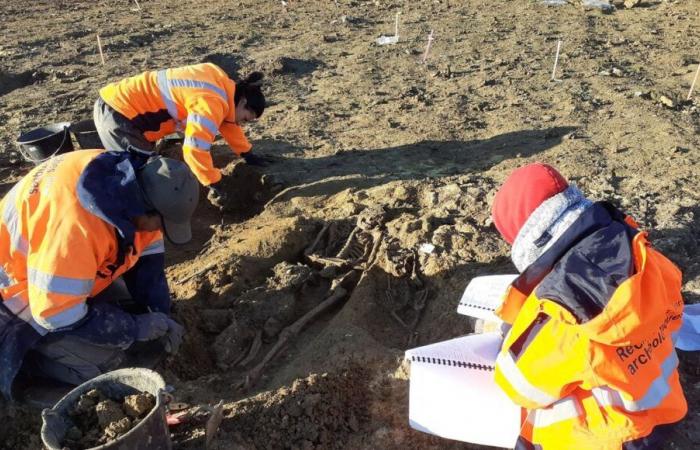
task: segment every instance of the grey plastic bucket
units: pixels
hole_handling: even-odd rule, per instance
[[[75,137],[81,149],[104,149],[104,147],[98,133],[93,119],[87,119],[76,123],[71,126],[71,130]]]
[[[165,384],[162,378],[158,373],[148,369],[138,368],[127,368],[117,370],[101,375],[78,386],[67,394],[50,409],[44,409],[42,413],[42,422],[41,435],[42,441],[48,450],[62,450],[66,432],[73,424],[68,414],[71,408],[79,399],[81,395],[93,389],[97,388],[110,398],[115,399],[134,394],[145,392],[151,393],[156,399],[156,404],[152,411],[128,432],[117,439],[90,450],[172,450],[172,445],[166,419],[165,405],[166,401]]]
[[[74,149],[69,130],[71,126],[71,122],[62,122],[45,126],[20,135],[17,142],[20,152],[26,160],[39,164],[57,154],[73,151]]]

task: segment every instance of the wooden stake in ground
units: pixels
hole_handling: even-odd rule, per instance
[[[97,38],[98,47],[99,51],[101,60],[103,66],[105,65],[105,61],[101,43],[101,40],[99,35],[98,33]]]
[[[426,63],[433,40],[434,40],[433,33],[434,29],[433,31],[432,29],[428,37],[427,44],[424,54],[422,58],[422,63]]]
[[[555,59],[552,73],[550,82],[551,81],[561,81],[556,78],[556,73],[561,46],[562,42],[560,38],[557,43],[557,47]]]
[[[400,12],[397,12],[395,18],[395,32],[394,36],[398,39],[399,35],[398,29],[399,23],[399,18]]]
[[[694,79],[691,85],[691,87],[688,94],[687,100],[691,100],[691,99],[696,82],[697,82],[698,76],[700,73],[700,62],[698,65],[698,68],[695,74]]]

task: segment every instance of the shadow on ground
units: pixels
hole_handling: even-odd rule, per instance
[[[263,170],[270,175],[285,186],[292,186],[313,183],[312,195],[317,192],[331,195],[349,187],[367,188],[395,180],[415,180],[484,171],[502,161],[516,157],[528,157],[560,144],[564,136],[573,131],[576,127],[557,127],[543,130],[524,130],[502,134],[484,140],[462,141],[422,141],[417,143],[382,149],[345,151],[318,158],[277,157],[281,151],[300,151],[287,143],[271,140],[256,141],[255,152],[270,157],[274,161]],[[296,190],[295,196],[305,196],[303,192]]]

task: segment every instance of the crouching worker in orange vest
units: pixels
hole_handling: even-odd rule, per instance
[[[687,413],[687,405],[679,380],[673,335],[680,328],[683,305],[680,270],[655,249],[633,221],[607,202],[590,202],[549,165],[534,163],[514,171],[495,195],[492,211],[494,224],[504,239],[512,245],[511,257],[520,274],[511,285],[497,314],[511,326],[497,359],[495,381],[513,401],[528,410],[516,449],[626,449],[660,449],[674,427]]]
[[[190,219],[197,204],[199,184],[184,163],[161,157],[147,158],[125,152],[107,152],[100,150],[84,150],[57,156],[35,168],[12,188],[0,203],[0,390],[5,397],[12,399],[14,382],[38,377],[53,379],[70,384],[78,384],[117,367],[134,364],[132,358],[141,357],[140,348],[148,347],[157,359],[164,352],[175,353],[182,339],[184,329],[169,316],[171,299],[164,271],[163,231],[175,243],[185,243],[191,238]],[[98,295],[121,275],[133,301],[130,312],[112,300]]]
[[[200,64],[158,71],[151,71],[107,85],[100,90],[100,97],[94,105],[94,120],[101,140],[107,150],[114,151],[135,150],[151,154],[157,140],[176,131],[184,131],[183,154],[184,160],[202,185],[210,187],[209,200],[220,209],[227,203],[226,194],[218,184],[222,176],[220,170],[214,167],[210,151],[211,144],[217,135],[221,134],[233,152],[245,159],[248,164],[263,166],[266,160],[250,153],[251,145],[243,132],[242,125],[260,118],[267,104],[261,90],[263,74],[259,72],[251,73],[246,79],[235,82],[219,67],[211,63]]]

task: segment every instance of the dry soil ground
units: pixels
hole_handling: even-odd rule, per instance
[[[17,134],[43,124],[89,117],[98,89],[107,82],[147,70],[214,60],[243,75],[255,69],[266,71],[269,106],[259,123],[248,127],[255,151],[274,159],[259,175],[240,163],[231,169],[231,191],[241,203],[238,214],[223,217],[203,201],[196,219],[196,240],[184,249],[169,248],[168,274],[176,299],[176,313],[189,329],[181,354],[166,363],[162,371],[182,402],[199,403],[225,402],[225,417],[213,448],[470,448],[413,431],[407,425],[407,368],[400,362],[403,349],[468,333],[474,325],[454,312],[458,298],[471,276],[512,271],[507,247],[498,237],[487,212],[496,187],[513,168],[538,159],[555,165],[594,199],[610,199],[638,219],[655,243],[684,270],[684,292],[687,303],[700,300],[700,213],[697,174],[700,152],[700,95],[685,101],[700,55],[700,4],[697,0],[651,1],[609,14],[584,9],[576,2],[552,8],[533,0],[434,0],[417,2],[341,0],[141,1],[139,12],[132,1],[5,1],[0,11],[0,171],[3,191],[29,169],[14,150]],[[237,387],[288,326],[329,296],[332,280],[346,273],[339,302],[310,324],[266,367],[257,383],[245,390]],[[3,404],[0,448],[39,449],[37,413]],[[700,447],[700,381],[690,368],[682,375],[691,410],[669,449]],[[176,449],[204,448],[204,425],[194,423],[175,432]],[[381,34],[393,34],[395,13],[400,12],[399,44],[378,47],[373,40]],[[563,42],[556,83],[549,81],[558,38]],[[342,248],[360,213],[366,220],[347,248]],[[232,159],[222,143],[213,149],[220,165]],[[431,29],[436,37],[425,65],[420,62]],[[95,36],[101,35],[107,64],[101,66]],[[436,245],[431,255],[416,251],[423,242]],[[354,266],[333,259],[337,254],[360,262]]]

